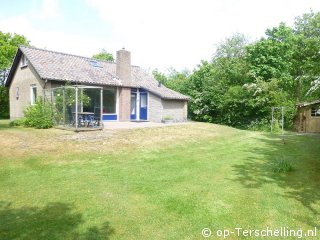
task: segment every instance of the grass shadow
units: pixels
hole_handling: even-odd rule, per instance
[[[64,239],[96,240],[101,239],[107,240],[114,233],[114,229],[110,226],[109,222],[104,223],[102,226],[89,228],[83,232],[78,231],[78,227],[84,222],[82,214],[75,212],[72,206],[67,204],[57,202],[49,204],[42,208],[31,207],[13,208],[9,202],[0,202],[0,239],[7,240],[11,239],[36,240],[49,239],[53,240]]]
[[[9,126],[10,120],[1,120],[0,118],[0,130],[2,129],[6,129],[11,127]]]
[[[240,164],[233,165],[232,167],[236,177],[233,180],[241,183],[244,187],[257,189],[261,188],[266,184],[275,184],[282,189],[283,197],[293,199],[300,202],[303,206],[310,210],[314,215],[318,214],[318,210],[315,208],[315,204],[318,204],[320,200],[320,193],[319,189],[320,179],[320,135],[314,135],[302,136],[292,135],[286,136],[284,145],[279,138],[265,133],[262,137],[256,140],[262,142],[255,147],[247,150],[252,157],[246,159]],[[283,173],[276,173],[272,171],[275,161],[279,161],[279,159],[289,161],[293,167],[293,172]]]

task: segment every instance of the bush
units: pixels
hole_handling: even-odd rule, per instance
[[[258,119],[254,121],[251,121],[247,128],[248,128],[248,130],[256,131],[260,131],[269,132],[270,130],[270,123],[268,119],[265,119],[259,120]]]
[[[18,126],[25,126],[25,123],[26,119],[24,118],[21,118],[14,120],[9,123],[10,128],[11,127]]]
[[[0,119],[8,119],[9,117],[9,95],[8,88],[4,87],[5,86],[0,86],[0,115]]]
[[[284,159],[283,159],[276,161],[274,164],[273,168],[273,172],[278,173],[285,173],[289,172],[293,170],[293,168],[292,164],[288,161]]]
[[[25,126],[28,127],[32,127],[40,129],[44,129],[51,128],[53,125],[52,112],[51,105],[47,103],[45,103],[42,99],[38,99],[36,103],[37,104],[32,105],[28,107],[24,110],[25,120]]]

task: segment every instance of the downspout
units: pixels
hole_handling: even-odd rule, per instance
[[[48,81],[46,78],[45,81],[43,89],[43,100],[45,103],[45,93],[46,85]]]

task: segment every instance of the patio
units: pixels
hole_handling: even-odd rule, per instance
[[[177,125],[188,124],[188,122],[166,123],[168,124],[163,123],[147,122],[104,122],[104,129],[106,130],[125,129],[147,128],[158,127],[162,127],[173,126]]]

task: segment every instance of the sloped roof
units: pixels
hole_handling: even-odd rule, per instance
[[[316,100],[311,102],[298,103],[297,106],[299,107],[303,107],[312,105],[316,104],[320,104],[320,100]]]
[[[20,46],[17,53],[12,67],[7,80],[6,85],[9,86],[20,58],[23,53],[26,57],[29,64],[31,64],[41,79],[48,80],[77,82],[79,84],[94,84],[98,85],[132,87],[143,88],[165,99],[175,99],[188,100],[189,97],[167,88],[163,85],[159,86],[158,81],[156,80],[141,68],[137,66],[131,66],[131,71],[132,79],[128,80],[120,79],[116,74],[116,63],[107,61],[103,61],[79,56],[30,47]],[[89,62],[93,60],[97,62],[98,66],[94,66]]]

